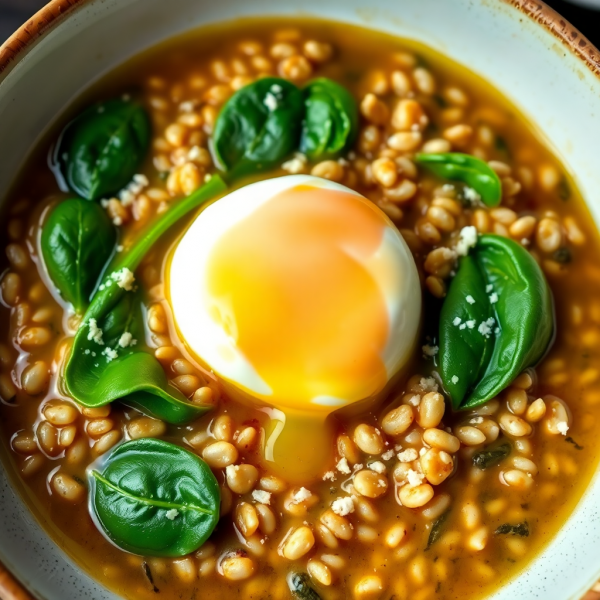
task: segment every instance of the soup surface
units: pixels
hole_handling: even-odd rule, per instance
[[[311,445],[311,422],[304,423],[307,444],[286,449],[287,455],[307,454],[319,473],[301,480],[264,460],[265,445],[274,426],[265,408],[230,397],[218,377],[195,356],[174,323],[166,287],[173,250],[194,217],[188,214],[151,248],[134,274],[146,321],[142,335],[170,381],[192,402],[212,409],[185,425],[173,425],[118,402],[96,407],[80,407],[65,390],[63,371],[82,317],[57,292],[41,259],[40,232],[55,206],[74,195],[47,165],[56,132],[41,144],[12,191],[2,223],[7,261],[1,280],[0,333],[0,425],[7,466],[27,502],[58,544],[98,580],[127,599],[223,598],[237,595],[246,599],[463,599],[484,597],[517,574],[556,533],[578,501],[597,464],[599,448],[595,431],[600,413],[600,295],[599,240],[590,215],[565,169],[519,112],[485,82],[431,50],[409,42],[341,24],[301,19],[237,22],[196,32],[151,50],[102,79],[61,121],[61,127],[91,103],[124,96],[140,103],[151,117],[151,147],[132,183],[119,194],[98,200],[117,230],[117,254],[132,245],[146,228],[217,174],[212,142],[218,112],[234,92],[263,76],[278,76],[301,87],[316,77],[328,77],[352,92],[360,111],[357,140],[337,156],[311,160],[301,153],[292,154],[273,169],[237,179],[234,187],[277,176],[305,173],[343,184],[370,199],[398,228],[417,262],[423,301],[423,326],[417,349],[386,398],[362,411],[335,413],[327,423],[332,438],[324,445]],[[459,235],[470,227],[515,241],[539,263],[554,295],[556,338],[540,364],[522,371],[497,397],[468,411],[453,411],[438,378],[438,319],[457,266]],[[220,487],[220,520],[207,541],[192,553],[174,558],[126,553],[106,538],[90,515],[90,465],[96,469],[121,441],[160,437],[206,459]],[[462,152],[487,162],[502,182],[501,205],[488,207],[471,187],[441,178],[418,164],[417,155]]]

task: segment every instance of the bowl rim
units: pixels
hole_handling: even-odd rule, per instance
[[[38,42],[75,12],[95,0],[51,0],[16,30],[4,43],[0,44],[0,84]],[[600,50],[572,24],[543,0],[497,0],[498,2],[512,7],[553,35],[596,77],[600,79]],[[7,600],[34,600],[26,588],[0,561],[0,591]],[[590,595],[597,596],[592,591]]]

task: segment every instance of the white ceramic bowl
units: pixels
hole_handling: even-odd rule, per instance
[[[300,2],[267,0],[55,0],[0,50],[0,198],[4,196],[13,176],[40,135],[72,99],[98,77],[127,58],[164,39],[203,24],[247,15],[308,14],[362,25],[424,42],[482,75],[519,106],[544,135],[571,170],[596,219],[600,223],[600,174],[596,150],[600,135],[600,81],[594,71],[600,66],[597,50],[574,29],[538,0],[367,0],[304,0]],[[565,600],[579,598],[600,575],[600,554],[597,549],[600,536],[600,478],[597,474],[579,505],[552,542],[530,566],[493,596],[494,600],[525,599]],[[97,585],[49,539],[10,485],[4,469],[0,468],[0,558],[39,599],[58,600],[69,598],[116,599],[115,595]]]

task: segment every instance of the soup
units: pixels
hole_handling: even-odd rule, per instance
[[[33,154],[6,202],[6,267],[1,280],[0,411],[7,466],[28,505],[59,545],[99,581],[125,598],[308,598],[482,598],[516,575],[556,533],[580,497],[597,465],[596,421],[600,410],[600,372],[596,366],[600,326],[598,234],[569,174],[517,109],[485,82],[426,47],[346,25],[305,19],[261,20],[218,25],[169,42],[130,61],[90,89]],[[210,336],[215,323],[233,339],[247,369],[269,384],[266,391],[226,371]],[[236,142],[253,109],[279,127],[258,161]],[[401,275],[387,299],[397,322],[382,307],[377,273],[390,265],[381,285]],[[99,139],[119,158],[86,171]],[[123,481],[141,468],[147,491],[134,493]],[[222,296],[231,298],[232,313],[211,311]],[[101,137],[118,121],[119,145]],[[387,255],[370,247],[384,238],[393,240]],[[356,261],[350,266],[333,251],[344,246]],[[261,80],[271,86],[256,104],[254,98]],[[125,323],[111,346],[111,323]],[[250,228],[239,215],[255,205]],[[271,262],[278,277],[261,280]],[[288,266],[294,276],[279,297]],[[205,330],[193,320],[206,308]],[[315,258],[294,251],[319,247]],[[268,159],[274,145],[282,150],[271,165]],[[183,217],[163,224],[179,209]],[[370,259],[356,260],[357,248]]]

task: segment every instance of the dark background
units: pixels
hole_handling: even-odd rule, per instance
[[[600,11],[595,11],[570,4],[562,0],[546,0],[547,4],[553,7],[566,18],[597,46],[600,46]],[[45,0],[0,0],[0,43],[5,39],[35,12],[45,4]]]

